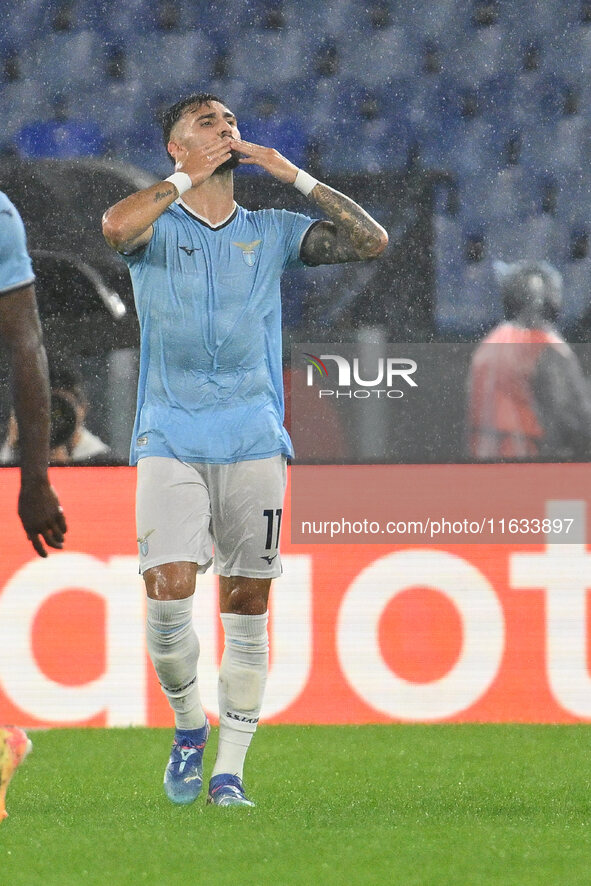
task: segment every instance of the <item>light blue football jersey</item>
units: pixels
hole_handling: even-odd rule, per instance
[[[35,278],[30,257],[27,250],[25,229],[20,214],[6,194],[0,191],[0,295],[4,294],[33,282]]]
[[[184,461],[226,463],[292,453],[291,441],[283,425],[284,409],[282,369],[280,278],[285,267],[302,263],[298,255],[302,239],[314,220],[301,214],[276,209],[249,211],[237,205],[228,219],[214,229],[178,200],[156,220],[152,239],[144,248],[124,257],[130,270],[140,328],[141,344],[137,410],[130,455],[132,465],[145,456],[175,457]]]

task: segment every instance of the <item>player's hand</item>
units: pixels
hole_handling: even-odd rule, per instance
[[[237,138],[229,138],[231,148],[241,155],[240,163],[258,165],[274,177],[284,182],[292,184],[297,176],[298,168],[275,149],[262,146]]]
[[[67,527],[64,515],[55,491],[47,481],[28,482],[24,481],[21,485],[18,504],[18,513],[27,537],[40,557],[47,557],[47,553],[42,540],[49,546],[58,549],[62,548]]]
[[[183,148],[175,163],[175,172],[183,172],[189,175],[195,188],[208,179],[216,169],[231,157],[231,139],[227,137],[222,138],[216,137],[204,145],[188,149]]]

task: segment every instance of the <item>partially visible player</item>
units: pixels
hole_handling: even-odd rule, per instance
[[[7,348],[12,377],[12,390],[14,410],[19,428],[21,481],[18,505],[18,513],[27,536],[40,557],[48,556],[43,541],[50,547],[62,549],[66,530],[66,522],[56,494],[49,482],[48,471],[50,436],[50,398],[47,361],[33,283],[34,275],[27,249],[24,225],[16,208],[4,193],[0,191],[0,338]]]
[[[565,460],[591,457],[591,395],[576,355],[563,339],[555,325],[562,302],[562,279],[560,273],[547,262],[520,261],[509,265],[496,263],[506,319],[488,334],[474,352],[470,369],[468,415],[468,454],[477,459],[514,459],[545,458]]]
[[[142,332],[137,415],[132,444],[132,463],[138,464],[137,519],[140,566],[147,589],[147,644],[157,675],[175,713],[176,732],[164,782],[167,795],[175,803],[192,803],[202,788],[202,754],[209,730],[197,683],[198,640],[192,625],[192,608],[196,577],[214,562],[225,641],[219,676],[220,738],[207,801],[218,806],[252,806],[242,782],[244,760],[259,719],[268,667],[267,604],[272,579],[282,574],[279,541],[287,458],[293,452],[283,421],[280,278],[286,266],[367,260],[379,256],[389,240],[383,228],[352,200],[310,177],[273,148],[242,141],[233,112],[218,97],[203,93],[189,96],[170,108],[163,120],[164,142],[177,170],[170,178],[127,197],[106,211],[102,229],[109,244],[127,257]],[[276,179],[299,188],[327,218],[317,221],[303,214],[269,209],[251,212],[235,204],[232,170],[241,163],[254,164]]]
[[[0,191],[0,336],[8,350],[12,379],[14,409],[20,433],[20,466],[21,478],[18,511],[24,529],[36,552],[42,557],[48,556],[43,541],[50,547],[62,549],[66,528],[66,522],[55,492],[49,483],[48,472],[50,429],[50,403],[48,369],[33,284],[34,276],[31,261],[27,251],[24,225],[16,208],[4,193]],[[0,727],[0,821],[7,816],[5,804],[8,785],[18,767],[31,748],[31,743],[24,731],[14,726]]]
[[[6,795],[8,786],[16,770],[32,748],[32,743],[24,731],[16,726],[0,727],[0,822],[7,817],[6,804]]]

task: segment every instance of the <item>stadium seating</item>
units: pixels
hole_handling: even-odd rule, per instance
[[[19,147],[18,132],[50,117],[55,93],[64,95],[74,118],[99,125],[109,157],[137,163],[157,175],[169,168],[156,122],[156,108],[190,89],[208,88],[219,94],[251,124],[259,91],[273,87],[280,112],[274,127],[259,130],[272,142],[282,129],[301,163],[311,145],[316,147],[319,172],[404,170],[412,156],[424,167],[445,170],[457,175],[462,237],[468,224],[484,224],[491,245],[532,256],[553,255],[574,289],[567,293],[569,317],[586,304],[585,260],[568,263],[568,238],[573,226],[590,223],[591,190],[584,174],[591,158],[591,5],[577,0],[437,0],[379,0],[366,4],[345,0],[325,4],[312,0],[129,0],[124,4],[106,4],[100,0],[24,0],[5,6],[0,41],[5,67],[0,99],[3,128],[0,146],[5,153]],[[372,118],[359,113],[364,96],[373,95],[378,111]],[[454,286],[467,275],[461,258],[454,260]],[[451,249],[445,225],[435,225],[438,240]],[[117,55],[124,71],[112,72]],[[541,211],[550,198],[555,205],[552,211]]]
[[[44,91],[49,94],[66,90],[71,93],[95,83],[102,78],[104,67],[104,47],[95,31],[87,29],[70,32],[56,32],[45,35],[30,45],[24,53],[23,75],[26,79],[33,80],[43,84]]]
[[[214,56],[214,45],[201,30],[194,29],[181,32],[157,32],[139,37],[130,44],[128,50],[130,75],[138,80],[146,80],[146,68],[150,70],[149,82],[157,84],[157,89],[161,92],[192,81],[196,83],[209,81],[212,75]]]

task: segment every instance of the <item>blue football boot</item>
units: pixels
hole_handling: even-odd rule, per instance
[[[169,760],[164,775],[164,787],[167,797],[175,804],[186,805],[195,801],[202,790],[203,754],[210,730],[207,720],[203,728],[192,730],[176,730]]]
[[[222,773],[212,777],[209,783],[209,789],[207,803],[223,807],[236,806],[254,807],[255,803],[246,797],[242,783],[238,777],[234,775]]]

